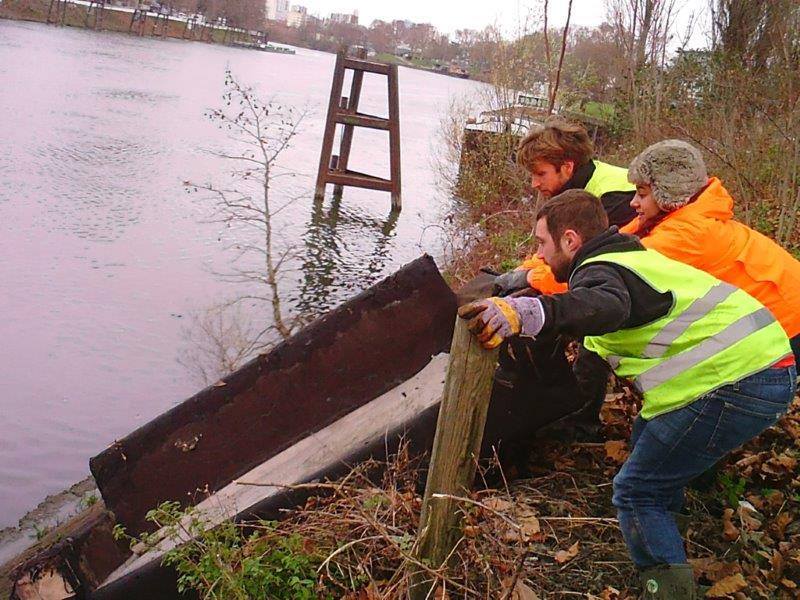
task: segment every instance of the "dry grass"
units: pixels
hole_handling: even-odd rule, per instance
[[[638,402],[620,387],[602,409],[604,443],[565,442],[552,436],[532,440],[522,468],[526,476],[507,480],[519,466],[499,475],[493,488],[484,478],[476,491],[459,500],[464,520],[463,532],[447,569],[435,571],[414,559],[420,504],[419,464],[402,451],[385,468],[383,477],[375,481],[377,463],[362,464],[339,482],[323,484],[324,494],[310,498],[302,509],[291,511],[270,535],[301,535],[308,551],[324,557],[318,570],[318,585],[334,597],[365,600],[407,598],[415,573],[422,571],[435,581],[430,598],[601,598],[606,600],[634,598],[638,592],[635,570],[628,557],[611,502],[611,479],[626,456],[626,441]],[[705,490],[689,492],[693,520],[686,545],[701,582],[709,585],[740,574],[747,587],[724,598],[798,598],[797,589],[791,586],[800,578],[800,486],[794,458],[800,426],[800,404],[796,403],[793,412],[780,423],[731,457],[718,480]],[[743,474],[748,478],[736,493],[757,511],[751,514],[747,508],[730,509],[730,479]]]

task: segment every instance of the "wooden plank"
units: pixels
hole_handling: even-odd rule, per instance
[[[390,70],[391,65],[353,58],[344,58],[344,68],[365,72],[378,73],[376,74],[388,75]]]
[[[325,188],[327,181],[327,176],[333,147],[336,125],[336,123],[333,117],[337,112],[343,85],[344,73],[344,64],[345,56],[343,52],[337,54],[331,88],[325,128],[315,189],[315,198],[324,198]]]
[[[176,500],[185,505],[200,487],[216,491],[238,476],[373,399],[419,371],[437,353],[446,348],[452,334],[450,326],[456,307],[455,298],[430,257],[422,257],[335,309],[265,355],[258,357],[217,385],[210,386],[109,447],[89,464],[107,506],[131,535],[146,531],[145,513],[164,500]]]
[[[356,126],[382,130],[390,130],[391,126],[389,120],[385,118],[361,113],[353,113],[349,112],[338,112],[335,116],[335,122],[344,124],[349,127],[351,132],[349,137],[352,144],[352,127]],[[340,169],[343,170],[341,157],[342,155],[340,152]]]
[[[475,475],[491,393],[498,351],[486,351],[469,331],[465,320],[456,318],[447,374],[437,425],[420,519],[417,550],[418,558],[437,569],[445,563],[461,534],[461,520],[456,502],[448,498],[433,498],[434,494],[465,496],[469,494]],[[426,577],[418,577],[419,582],[412,591],[415,598],[429,598],[430,585],[426,585]]]
[[[389,130],[390,140],[390,178],[392,182],[391,196],[392,210],[400,210],[402,206],[401,197],[401,159],[400,136],[399,94],[398,85],[398,70],[397,65],[392,65],[388,73],[387,84],[388,82],[389,118],[390,126]]]
[[[344,185],[382,191],[392,191],[392,182],[388,180],[365,174],[356,174],[352,170],[345,173],[341,173],[337,171],[330,171],[327,176],[328,182],[340,185]]]

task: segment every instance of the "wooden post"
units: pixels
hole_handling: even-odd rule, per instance
[[[445,384],[438,419],[421,513],[416,557],[436,570],[444,564],[461,535],[461,521],[455,500],[443,498],[432,498],[432,494],[467,495],[473,483],[483,434],[497,360],[497,350],[486,351],[468,330],[466,321],[457,317],[454,332]],[[424,572],[416,578],[412,596],[416,599],[426,597],[430,591],[431,580]]]
[[[51,23],[51,15],[53,11],[53,7],[55,3],[55,0],[50,0],[50,1],[47,18],[46,23],[49,24]],[[58,5],[56,3],[56,9],[58,9]]]
[[[392,210],[401,210],[401,172],[400,155],[399,102],[398,79],[398,68],[396,64],[392,64],[389,69],[389,73],[387,79],[389,100],[388,107],[389,111],[390,157],[390,169],[392,186],[391,189],[391,202]]]
[[[315,188],[315,198],[321,199],[324,198],[325,186],[327,182],[326,176],[328,172],[334,141],[336,127],[336,123],[332,116],[336,111],[336,107],[340,101],[344,75],[344,62],[346,54],[344,51],[337,53],[328,108],[328,115],[325,128],[318,172]]]

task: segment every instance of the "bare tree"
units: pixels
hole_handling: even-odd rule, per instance
[[[282,304],[279,287],[289,261],[296,253],[292,246],[278,243],[273,218],[297,198],[289,198],[276,205],[271,193],[272,185],[276,178],[295,174],[277,164],[279,157],[289,147],[306,113],[273,101],[262,101],[251,88],[241,85],[228,70],[225,81],[224,108],[210,110],[207,115],[220,128],[229,133],[238,150],[213,154],[232,163],[231,180],[227,185],[185,182],[188,192],[203,192],[204,201],[211,201],[214,212],[211,221],[255,235],[231,241],[228,246],[234,257],[232,271],[218,274],[225,280],[248,285],[250,290],[217,307],[196,323],[207,335],[206,358],[217,358],[219,371],[234,368],[255,351],[262,351],[278,340],[288,338],[302,321],[301,317]],[[233,316],[241,316],[239,305],[247,301],[269,307],[271,317],[266,325],[245,335],[248,327],[222,323],[225,307],[234,309]],[[221,351],[221,339],[226,332],[236,350]]]
[[[568,34],[573,2],[569,0],[567,16],[563,32],[560,54],[554,83],[552,87],[549,106],[548,113],[552,114],[554,108],[560,82],[562,69],[567,46],[567,38]]]

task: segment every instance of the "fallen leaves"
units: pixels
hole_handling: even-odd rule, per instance
[[[497,497],[492,497],[483,501],[482,504],[491,511],[502,513],[507,512],[512,509],[513,505],[510,501]]]
[[[706,593],[706,597],[717,598],[724,597],[747,588],[748,586],[747,582],[740,572],[736,574],[726,577],[716,582]]]
[[[724,510],[722,519],[723,521],[723,536],[726,541],[735,541],[739,536],[739,530],[733,523],[732,518],[734,514],[734,510],[729,508]]]
[[[554,557],[555,561],[560,564],[566,563],[570,561],[577,556],[579,552],[580,542],[576,542],[566,550],[562,550],[557,552]]]
[[[747,531],[756,531],[760,529],[763,523],[757,518],[758,514],[752,504],[748,502],[740,502],[740,503],[737,509],[737,514],[742,525]]]
[[[545,538],[541,531],[540,522],[536,516],[530,515],[520,519],[519,527],[509,527],[504,534],[504,540],[511,542],[522,542],[541,541]]]
[[[503,587],[507,590],[513,585],[513,590],[506,597],[510,600],[539,600],[539,596],[529,586],[519,579],[518,578],[515,582],[512,577],[504,581]]]
[[[781,512],[774,520],[770,529],[778,540],[784,540],[786,529],[794,520],[791,514],[787,512]]]
[[[610,440],[605,442],[604,447],[607,461],[609,461],[615,464],[620,465],[627,460],[629,453],[626,442],[619,440]]]

